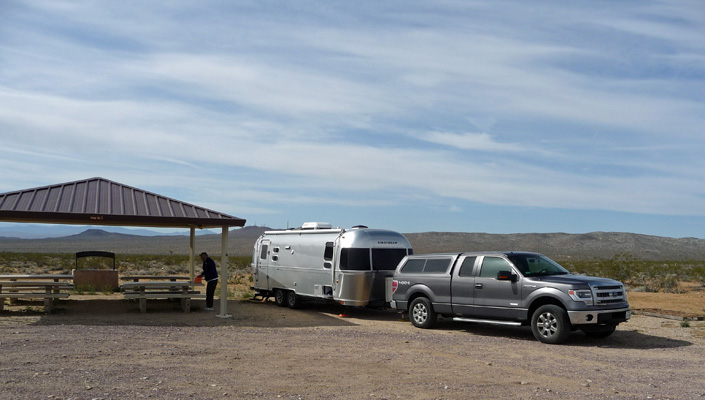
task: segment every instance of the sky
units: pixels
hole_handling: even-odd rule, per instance
[[[705,3],[698,1],[352,1],[114,1],[0,1],[0,193],[90,178],[101,177],[243,218],[250,224],[276,228],[297,227],[308,221],[324,221],[340,227],[363,225],[408,233],[429,231],[506,233],[618,231],[672,237],[705,237]]]

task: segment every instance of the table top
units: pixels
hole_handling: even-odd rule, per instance
[[[36,275],[22,274],[14,274],[10,275],[0,275],[0,280],[6,280],[27,279],[31,280],[36,279],[73,279],[73,275],[69,274],[40,274]]]
[[[58,287],[62,287],[73,288],[73,284],[65,282],[43,281],[26,281],[10,280],[8,281],[0,281],[0,286],[35,286]]]
[[[129,276],[123,276],[119,278],[122,280],[132,280],[136,282],[142,280],[160,280],[181,281],[190,281],[190,276],[176,275],[167,276],[161,275],[131,275]]]
[[[164,288],[181,287],[185,287],[204,286],[200,283],[196,283],[188,281],[180,281],[158,282],[148,282],[130,282],[124,283],[120,286],[125,289],[134,288],[138,288],[142,287],[147,288]]]
[[[13,281],[19,279],[51,279],[55,280],[62,279],[69,279],[73,280],[73,275],[69,274],[60,274],[52,275],[48,274],[44,275],[26,275],[17,274],[13,275],[0,275],[0,280],[8,280]]]

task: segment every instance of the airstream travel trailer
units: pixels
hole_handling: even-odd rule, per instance
[[[308,222],[300,228],[283,231],[266,231],[256,241],[252,260],[253,288],[257,295],[265,298],[273,296],[277,305],[298,308],[304,298],[329,299],[349,306],[383,305],[386,301],[386,278],[392,276],[397,265],[404,256],[413,253],[410,243],[402,234],[396,232],[357,226],[350,229],[332,228],[329,223]]]

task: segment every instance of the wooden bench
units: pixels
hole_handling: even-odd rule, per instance
[[[125,299],[135,299],[139,300],[140,312],[146,312],[146,299],[181,299],[181,303],[184,313],[190,312],[191,306],[191,299],[204,299],[205,295],[193,289],[196,286],[203,286],[202,284],[185,281],[180,281],[172,280],[164,282],[146,281],[139,281],[144,277],[139,277],[136,282],[133,277],[129,277],[134,281],[125,283],[121,285],[121,290]]]
[[[44,307],[46,313],[50,313],[53,309],[54,299],[65,298],[69,297],[68,291],[72,291],[74,287],[72,283],[60,282],[57,280],[67,278],[57,278],[50,281],[42,280],[17,280],[18,275],[4,277],[11,277],[11,280],[0,280],[0,311],[4,309],[4,302],[5,298],[12,299],[44,299]],[[41,279],[35,276],[29,279]],[[27,276],[23,279],[28,279]]]

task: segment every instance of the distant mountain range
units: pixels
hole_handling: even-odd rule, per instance
[[[578,259],[609,258],[621,253],[628,253],[639,259],[656,260],[705,260],[705,239],[687,238],[671,238],[628,233],[596,232],[581,234],[550,233],[504,234],[432,232],[405,234],[417,253],[506,250],[539,252],[559,260]],[[60,237],[31,239],[0,237],[0,251],[21,252],[71,253],[88,250],[101,250],[127,254],[188,254],[189,248],[188,230],[181,234],[158,235],[151,230],[149,235],[142,235],[142,230],[128,230],[116,231],[104,229],[84,229],[80,232]],[[249,226],[229,231],[228,254],[235,256],[250,256],[256,239],[265,231],[272,228]],[[206,251],[213,254],[220,254],[221,234],[208,231],[195,239],[196,252]]]
[[[42,224],[21,224],[8,223],[4,224],[0,224],[0,237],[26,239],[32,239],[55,238],[80,234],[86,230],[85,226],[58,225]],[[120,233],[128,235],[153,236],[175,236],[188,235],[188,229],[182,229],[181,232],[173,232],[173,229],[167,232],[163,230],[137,229],[131,229],[119,227],[103,227],[100,229],[107,232]],[[220,233],[211,230],[196,230],[197,235],[213,234]]]

